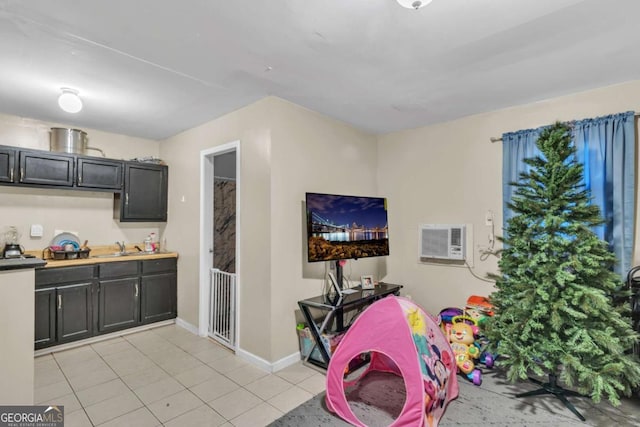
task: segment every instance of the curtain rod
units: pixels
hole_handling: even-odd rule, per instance
[[[490,142],[493,143],[497,142],[502,141],[502,137],[490,137]],[[640,113],[634,113],[634,117],[636,118],[640,116]]]

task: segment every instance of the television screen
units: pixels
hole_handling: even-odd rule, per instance
[[[387,207],[386,199],[378,197],[364,197],[310,193],[306,193],[308,256],[308,261],[312,262],[384,256],[389,255]]]

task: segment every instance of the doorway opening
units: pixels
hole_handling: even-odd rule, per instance
[[[238,343],[239,296],[240,284],[238,273],[239,269],[239,171],[240,160],[239,151],[239,141],[201,151],[201,179],[200,270],[199,335],[209,336],[229,348],[235,351]]]

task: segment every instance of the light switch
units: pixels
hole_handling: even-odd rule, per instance
[[[43,235],[43,226],[39,224],[32,224],[30,230],[30,236],[33,237],[42,237]]]

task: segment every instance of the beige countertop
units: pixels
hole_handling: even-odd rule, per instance
[[[96,264],[100,263],[143,260],[148,260],[166,258],[178,258],[178,252],[167,252],[163,251],[154,253],[150,253],[132,254],[124,256],[107,256],[113,254],[119,251],[118,246],[97,246],[92,248],[88,258],[80,258],[60,260],[47,259],[48,252],[41,250],[27,250],[26,253],[33,255],[39,258],[43,258],[47,263],[44,268],[50,268]],[[135,245],[127,245],[126,251],[132,252],[136,252]],[[137,245],[142,247],[140,244]]]

